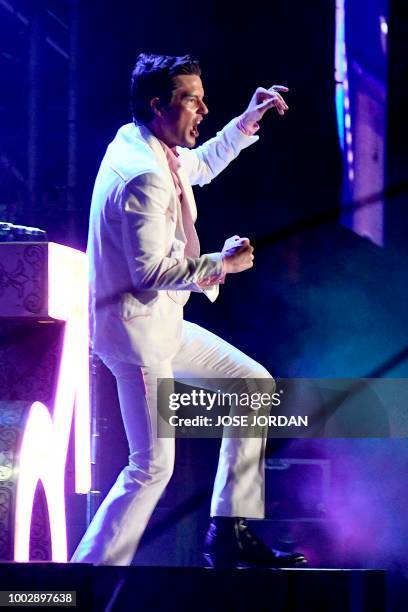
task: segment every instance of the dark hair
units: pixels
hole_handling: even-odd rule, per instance
[[[152,98],[156,97],[160,98],[161,103],[165,105],[170,102],[174,85],[174,77],[181,75],[201,75],[201,70],[197,59],[191,55],[177,56],[158,55],[141,53],[138,57],[131,76],[131,109],[134,121],[146,124],[150,122],[154,117],[153,113],[150,107],[150,102]]]

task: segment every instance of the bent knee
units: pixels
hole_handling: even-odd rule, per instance
[[[262,378],[273,379],[272,375],[270,374],[268,370],[261,365],[257,364],[252,368],[253,372],[252,376],[255,378]]]
[[[277,385],[275,380],[268,370],[261,365],[253,361],[250,371],[249,375],[246,377],[257,380],[257,386],[260,386],[266,392],[270,393],[274,393]]]

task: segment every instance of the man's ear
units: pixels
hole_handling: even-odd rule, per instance
[[[156,98],[151,99],[150,104],[151,109],[154,114],[155,115],[161,117],[163,116],[162,110],[162,106],[159,97],[154,97]]]

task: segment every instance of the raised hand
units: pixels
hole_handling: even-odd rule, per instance
[[[274,85],[268,89],[258,87],[253,95],[249,104],[246,110],[241,117],[243,125],[248,129],[253,129],[262,118],[267,111],[272,108],[276,108],[280,115],[284,115],[289,108],[283,97],[279,92],[287,92],[290,90],[286,87],[281,85]]]

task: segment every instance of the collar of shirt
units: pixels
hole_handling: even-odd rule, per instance
[[[171,171],[177,173],[178,169],[180,168],[181,164],[178,158],[179,156],[176,147],[171,148],[162,141],[160,139],[159,141],[165,153]]]

